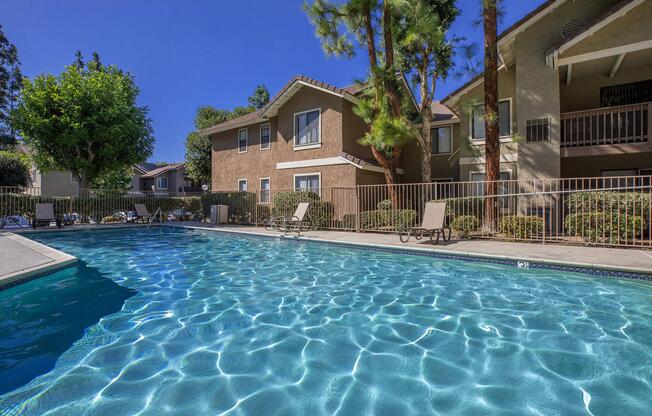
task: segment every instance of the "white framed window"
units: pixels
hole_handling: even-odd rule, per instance
[[[241,192],[247,192],[247,179],[239,179],[238,182],[238,190]]]
[[[432,154],[450,154],[452,151],[452,126],[443,126],[441,127],[436,127],[431,129],[431,146]]]
[[[248,146],[248,128],[238,129],[238,152],[241,153],[247,152]]]
[[[306,174],[294,174],[294,191],[308,191],[320,194],[321,190],[321,173],[310,173]]]
[[[472,194],[475,196],[483,196],[485,193],[485,186],[486,176],[485,172],[470,172],[470,181],[478,183],[473,185]],[[511,173],[510,169],[505,171],[501,171],[499,175],[498,194],[507,194],[509,189],[509,182],[505,182],[511,180]],[[506,202],[504,198],[500,201],[505,206]]]
[[[321,109],[314,109],[294,114],[294,148],[307,147],[318,147],[321,143]]]
[[[157,189],[161,189],[166,190],[168,189],[168,178],[166,177],[157,177],[156,180],[156,185]]]
[[[498,116],[499,134],[500,138],[512,136],[512,125],[511,121],[512,107],[511,97],[510,99],[506,99],[498,101]],[[474,105],[472,110],[471,119],[471,136],[473,140],[484,140],[486,136],[485,128],[484,109],[484,103]]]
[[[270,149],[271,143],[271,128],[269,123],[260,126],[260,150],[266,150]]]
[[[260,203],[266,204],[270,203],[270,178],[261,178],[260,181]]]

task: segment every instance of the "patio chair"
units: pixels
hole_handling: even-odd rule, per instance
[[[405,230],[399,230],[399,238],[402,243],[407,243],[412,235],[417,240],[421,240],[426,235],[428,235],[431,243],[438,244],[440,236],[444,237],[444,241],[449,241],[451,236],[451,229],[445,224],[446,216],[446,203],[427,202],[426,204],[421,224],[419,227],[411,227]],[[448,230],[448,237],[446,237],[446,230]],[[433,242],[433,236],[435,237]]]
[[[293,216],[289,217],[272,217],[265,224],[265,229],[269,231],[282,231],[286,235],[290,232],[296,232],[299,237],[302,229],[304,230],[305,218],[310,205],[308,202],[303,202],[298,204]]]
[[[58,229],[62,227],[62,220],[60,216],[56,216],[54,212],[54,205],[51,203],[37,203],[34,217],[32,223],[33,228],[35,229],[39,226],[49,226],[54,221]]]
[[[145,205],[146,204],[134,204],[134,206],[136,213],[133,222],[136,223],[139,221],[144,222],[149,222],[152,218],[152,216],[147,209]]]

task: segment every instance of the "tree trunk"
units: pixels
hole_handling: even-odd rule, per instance
[[[419,72],[420,82],[420,92],[421,106],[420,111],[422,119],[421,138],[420,142],[422,150],[421,159],[421,178],[423,183],[428,183],[432,181],[431,170],[432,141],[431,130],[432,110],[431,106],[434,94],[434,84],[435,80],[433,80],[433,92],[431,95],[428,86],[428,74],[427,69],[429,65],[428,54],[424,52],[424,62]]]
[[[497,226],[497,202],[496,198],[500,176],[500,148],[498,114],[498,59],[497,36],[497,9],[496,0],[483,0],[483,7],[484,45],[485,50],[484,63],[485,122],[485,137],[486,183],[484,228],[491,233],[495,233]]]

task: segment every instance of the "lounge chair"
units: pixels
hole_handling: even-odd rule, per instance
[[[54,205],[51,203],[37,203],[34,217],[32,223],[33,228],[35,229],[39,226],[49,226],[54,221],[58,229],[62,227],[62,220],[60,216],[56,216],[54,212]]]
[[[272,217],[265,224],[265,229],[269,231],[282,231],[286,235],[290,232],[297,232],[299,237],[302,229],[308,229],[304,228],[305,218],[310,205],[307,201],[302,203],[299,203],[293,216],[289,217]]]
[[[429,202],[426,203],[421,226],[417,227],[411,227],[406,230],[399,230],[399,237],[402,243],[407,243],[412,235],[417,240],[421,240],[424,235],[428,235],[431,243],[438,244],[440,236],[443,236],[445,242],[451,239],[451,229],[445,224],[446,216],[446,203],[439,203]],[[447,238],[445,230],[448,230],[448,236]],[[433,240],[433,235],[436,238]]]
[[[145,205],[146,204],[134,204],[134,206],[136,213],[133,222],[138,222],[139,220],[142,222],[149,222],[152,218],[152,216],[147,209]]]

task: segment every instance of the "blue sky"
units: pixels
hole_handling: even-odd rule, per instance
[[[88,57],[96,50],[104,63],[115,64],[134,74],[141,91],[139,103],[149,107],[156,138],[156,147],[151,161],[181,161],[184,157],[184,138],[192,128],[195,109],[201,105],[212,105],[219,108],[229,108],[244,104],[256,85],[265,84],[273,96],[293,75],[302,74],[339,86],[347,85],[365,75],[364,54],[350,60],[325,57],[313,29],[301,7],[303,0],[110,0],[0,0],[0,22],[8,38],[18,47],[24,75],[31,77],[41,73],[58,73],[73,60],[75,51],[79,49]],[[458,6],[462,11],[451,32],[481,45],[482,29],[473,23],[480,17],[480,0],[458,0]],[[504,0],[506,14],[500,28],[507,27],[540,4],[544,0]],[[464,82],[463,78],[451,77],[440,86],[437,95],[442,97]]]

